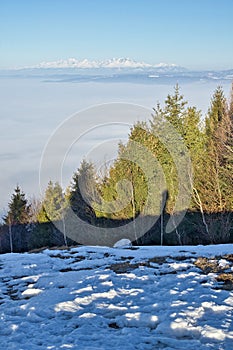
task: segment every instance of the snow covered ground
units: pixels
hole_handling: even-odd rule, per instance
[[[67,250],[46,250],[40,253],[10,254],[0,255],[0,349],[34,350],[41,349],[118,349],[137,350],[156,349],[200,349],[233,350],[233,294],[232,285],[218,281],[217,275],[224,272],[229,277],[233,272],[233,245],[218,245],[203,247],[143,247],[130,249],[97,247],[78,247]],[[202,270],[196,266],[198,257],[206,257],[207,265]]]

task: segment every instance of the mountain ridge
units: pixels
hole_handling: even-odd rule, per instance
[[[142,69],[149,68],[147,69],[156,68],[176,68],[185,69],[177,64],[171,63],[163,63],[163,62],[156,64],[150,64],[143,61],[137,61],[133,59],[129,58],[120,58],[112,58],[104,60],[90,60],[86,58],[81,60],[74,58],[62,59],[54,61],[44,61],[38,64],[29,66],[20,67],[17,69],[50,68],[77,68],[86,69],[95,68],[93,69],[102,68],[144,68]]]
[[[179,82],[210,81],[226,81],[233,80],[233,69],[221,70],[192,70],[173,63],[168,63],[150,64],[143,61],[138,61],[128,58],[112,58],[100,61],[84,59],[80,60],[73,58],[68,58],[54,61],[42,62],[36,65],[20,67],[16,67],[11,69],[0,69],[0,77],[37,77],[45,79],[48,82],[53,81],[66,82],[70,81],[77,82],[91,81],[126,82],[145,83],[164,82],[171,81],[175,84],[179,79]]]

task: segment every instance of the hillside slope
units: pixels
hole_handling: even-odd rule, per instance
[[[232,350],[233,338],[233,245],[218,245],[202,247],[148,247],[132,248],[78,247],[67,250],[45,250],[39,253],[7,254],[0,256],[0,298],[1,310],[0,339],[1,349],[33,350],[42,349],[121,349],[129,350],[162,349],[223,349]]]

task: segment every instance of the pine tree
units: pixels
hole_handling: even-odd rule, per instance
[[[183,119],[183,124],[184,134],[183,136],[185,145],[188,149],[189,155],[191,159],[192,165],[192,177],[190,173],[190,180],[192,187],[192,197],[189,209],[196,210],[200,210],[200,206],[201,206],[199,194],[200,189],[199,186],[202,180],[203,175],[203,171],[205,160],[203,152],[204,148],[204,132],[201,123],[201,112],[194,107],[188,107]]]
[[[187,112],[186,106],[188,102],[184,100],[184,96],[180,94],[180,89],[177,83],[174,89],[174,95],[168,95],[163,109],[159,105],[154,109],[154,113],[150,122],[150,128],[152,133],[158,136],[158,140],[154,144],[154,152],[159,161],[162,166],[166,180],[167,190],[169,194],[168,199],[166,204],[166,208],[169,213],[172,213],[175,205],[178,192],[178,170],[176,166],[174,156],[180,157],[180,153],[184,152],[180,149],[182,144],[185,143],[184,119]],[[171,149],[175,150],[174,151],[173,157],[171,153]]]
[[[92,204],[96,202],[98,203],[99,199],[97,187],[97,178],[93,164],[83,160],[78,171],[74,174],[73,178],[73,182],[70,189],[69,204],[74,213],[82,220],[86,222],[93,223],[96,217],[95,212],[92,206]]]
[[[151,173],[150,164],[147,151],[151,153],[151,158],[155,157],[163,169],[164,174],[166,178],[167,189],[169,193],[169,199],[167,202],[167,210],[171,212],[175,202],[178,190],[177,170],[172,157],[167,147],[167,141],[175,149],[180,146],[176,144],[179,137],[178,144],[182,143],[182,137],[184,137],[183,123],[186,112],[186,102],[180,93],[178,84],[176,84],[173,95],[168,95],[163,109],[158,104],[154,111],[152,118],[148,123],[144,122],[136,123],[132,128],[129,135],[129,142],[125,145],[119,144],[118,158],[110,169],[109,178],[102,190],[103,192],[103,197],[113,205],[114,202],[116,210],[112,216],[119,219],[131,218],[140,213],[148,200],[148,184],[156,183],[160,175],[161,170],[154,167],[154,174]],[[117,193],[117,185],[124,180],[128,180],[132,185],[131,197],[134,198],[121,210],[117,209],[125,202],[126,193],[122,197],[122,202],[120,202],[119,193]],[[157,194],[154,194],[154,199],[150,198],[150,203],[148,207],[150,208],[149,215],[158,215],[160,211],[158,205]],[[166,128],[163,127],[168,124],[173,126],[175,132],[171,135],[166,135]],[[142,146],[140,150],[134,153],[130,152],[132,148],[132,141]],[[132,161],[125,159],[126,155],[131,153]],[[148,165],[143,169],[139,166],[144,162]],[[150,171],[144,173],[145,168]]]
[[[42,202],[41,208],[38,214],[37,218],[39,222],[57,221],[62,219],[63,217],[66,204],[66,201],[61,187],[59,183],[57,182],[53,183],[52,181],[49,181],[47,189],[46,189],[44,198]]]
[[[230,121],[227,103],[224,93],[221,87],[218,87],[215,92],[212,98],[211,103],[206,120],[206,127],[205,131],[206,133],[205,166],[205,174],[203,177],[203,182],[204,186],[203,191],[203,195],[205,195],[206,211],[211,212],[221,212],[224,210],[230,209],[231,204],[228,199],[229,191],[230,179],[232,179],[232,175],[229,171],[228,166],[228,151],[226,147],[229,141],[230,131]]]
[[[8,206],[9,210],[7,214],[4,218],[4,222],[9,225],[12,226],[10,225],[24,224],[29,222],[29,217],[30,207],[23,191],[22,191],[18,185],[17,185],[11,198],[11,200]]]
[[[190,226],[189,218],[193,224],[191,232],[195,231],[204,234],[208,241],[215,242],[220,240],[227,241],[229,234],[229,214],[233,208],[233,199],[232,195],[233,181],[232,177],[233,169],[232,155],[233,137],[232,117],[233,111],[233,89],[228,106],[222,88],[218,87],[213,95],[204,126],[201,122],[201,112],[194,107],[186,107],[187,103],[181,95],[177,84],[173,95],[168,95],[163,108],[158,104],[149,122],[137,123],[131,128],[127,144],[119,144],[118,157],[105,175],[100,187],[102,199],[99,199],[96,188],[96,176],[93,165],[84,161],[74,176],[70,196],[70,204],[75,213],[84,221],[91,222],[95,219],[95,215],[119,220],[132,219],[141,214],[146,203],[149,204],[150,211],[145,212],[149,215],[157,216],[161,209],[156,202],[155,197],[159,198],[161,190],[166,194],[166,212],[174,218],[177,211],[176,203],[180,188],[187,189],[192,196],[191,202],[188,208],[187,219],[179,231],[176,227],[176,233],[180,243],[182,240],[182,230]],[[189,167],[190,173],[189,183],[180,183],[180,167],[177,161],[183,154],[185,159],[191,158],[193,173]],[[167,188],[161,188],[165,185],[159,178],[161,169],[155,167],[153,173],[149,170],[155,165],[147,161],[146,150],[150,152],[151,158],[155,157],[162,168]],[[149,183],[154,183],[154,191],[148,203]],[[183,162],[181,166],[186,166],[187,162]],[[161,238],[163,233],[161,223]],[[139,147],[134,148],[135,143]]]
[[[184,100],[184,96],[180,94],[180,89],[178,84],[177,84],[174,89],[174,94],[172,95],[168,95],[166,101],[165,99],[164,115],[165,119],[172,124],[176,131],[182,135],[183,135],[183,117],[185,113],[185,106],[187,105],[187,101]]]

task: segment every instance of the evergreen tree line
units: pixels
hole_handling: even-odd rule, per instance
[[[47,246],[52,244],[51,236],[54,232],[52,222],[59,222],[65,224],[67,220],[67,208],[72,208],[73,212],[83,221],[96,226],[112,227],[132,221],[140,214],[147,203],[147,210],[144,215],[161,217],[157,223],[142,237],[137,240],[136,244],[181,244],[218,243],[233,242],[233,101],[233,83],[230,98],[226,98],[221,87],[216,89],[211,99],[207,115],[203,118],[201,112],[195,107],[190,107],[180,92],[179,85],[176,86],[172,95],[168,95],[162,107],[159,103],[154,109],[150,119],[146,122],[137,122],[131,129],[126,144],[119,143],[118,156],[114,162],[103,175],[98,174],[93,163],[83,160],[78,170],[74,173],[71,185],[64,192],[59,183],[50,181],[42,201],[35,199],[29,202],[18,185],[11,198],[4,222],[7,226],[11,236],[13,228],[18,225],[24,225],[31,233],[31,239],[28,248]],[[187,188],[190,196],[190,202],[183,220],[171,233],[166,233],[166,225],[169,219],[175,217],[175,205],[178,193],[178,170],[174,159],[165,143],[157,135],[167,121],[171,124],[188,150],[192,166],[192,171]],[[149,182],[156,184],[154,191],[160,192],[157,168],[150,173],[150,180],[140,166],[145,156],[143,149],[147,150],[157,159],[164,174],[166,187],[163,193],[165,205],[163,211],[155,200],[156,196],[148,196]],[[138,155],[138,161],[126,159],[125,154],[130,154],[134,142],[142,146],[142,151]],[[67,240],[65,227],[63,227],[63,240],[66,245],[71,241]],[[175,148],[179,147],[176,140],[169,140]],[[123,186],[125,180],[130,182],[131,186]],[[11,237],[10,242],[13,251],[12,242]]]

